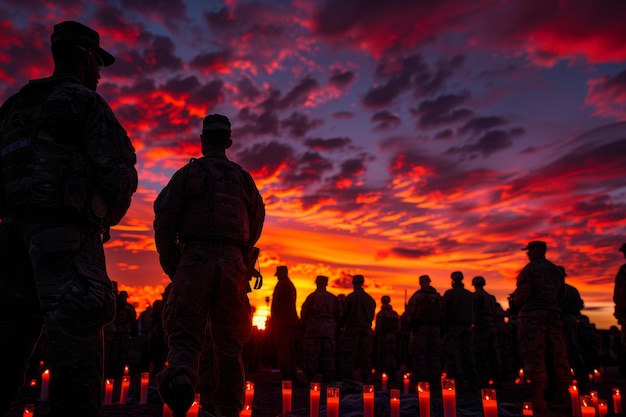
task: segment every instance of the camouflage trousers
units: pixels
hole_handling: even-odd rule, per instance
[[[330,337],[307,337],[305,333],[303,341],[304,370],[308,379],[312,380],[315,375],[319,373],[323,375],[325,381],[332,381],[336,376],[336,363],[335,359],[336,351],[336,345],[334,335]]]
[[[115,300],[111,283],[106,273],[104,252],[99,233],[87,230],[75,223],[43,224],[32,221],[5,220],[0,226],[0,339],[4,341],[0,364],[0,416],[6,412],[23,384],[28,360],[45,326],[47,355],[52,361],[43,365],[50,370],[49,399],[51,417],[74,416],[97,417],[101,404],[103,373],[103,325],[112,321],[115,309]]]
[[[241,357],[244,343],[251,337],[251,310],[247,295],[248,285],[245,276],[245,263],[240,249],[234,246],[221,246],[200,243],[186,244],[175,273],[170,292],[163,309],[163,322],[169,346],[168,359],[169,365],[157,375],[160,394],[174,388],[172,384],[185,378],[191,381],[200,397],[201,407],[209,411],[218,410],[223,416],[236,416],[243,407],[245,376]]]
[[[341,375],[345,378],[352,379],[354,370],[359,369],[362,380],[366,380],[371,372],[371,358],[373,351],[373,334],[371,328],[359,327],[347,327],[341,334],[339,339],[338,358]]]
[[[280,325],[273,328],[273,341],[276,352],[276,356],[281,375],[282,380],[287,381],[297,381],[297,366],[298,362],[297,353],[297,348],[299,331],[298,326]]]
[[[446,329],[445,339],[446,365],[447,375],[457,380],[457,382],[466,382],[471,385],[477,383],[478,374],[477,373],[473,348],[473,328],[469,326],[456,326]]]
[[[474,353],[476,366],[481,386],[487,386],[490,380],[494,382],[501,382],[501,364],[499,352],[499,342],[497,338],[497,331],[495,327],[478,327],[474,329]]]
[[[549,373],[546,365],[550,363],[553,368],[550,373],[554,372],[554,376],[559,388],[565,389],[570,385],[572,378],[566,352],[566,347],[563,337],[561,318],[558,312],[542,310],[535,310],[524,312],[518,316],[518,347],[525,374],[534,384],[547,384]]]
[[[421,324],[417,330],[411,333],[409,344],[409,352],[411,360],[410,365],[410,369],[413,375],[420,381],[429,381],[432,383],[438,381],[441,377],[442,370],[441,359],[443,352],[443,346],[441,334],[441,326],[437,325],[425,325]]]

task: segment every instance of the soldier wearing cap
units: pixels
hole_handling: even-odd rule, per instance
[[[155,218],[154,225],[156,246],[164,272],[172,278],[171,289],[163,308],[163,323],[169,346],[168,366],[156,376],[162,400],[172,409],[175,417],[184,417],[194,399],[194,391],[200,394],[202,412],[206,415],[237,416],[243,407],[244,391],[244,375],[241,358],[243,345],[252,336],[251,309],[247,294],[250,290],[246,269],[248,253],[260,237],[265,217],[264,204],[253,179],[249,173],[227,158],[226,151],[232,144],[230,120],[225,116],[214,114],[204,117],[200,136],[203,156],[190,162],[175,173],[154,203]]]
[[[304,371],[308,381],[327,382],[336,380],[336,335],[338,323],[342,314],[342,307],[338,297],[327,291],[328,277],[319,274],[315,280],[316,290],[307,296],[301,308],[301,317],[304,330],[303,349]]]
[[[495,384],[499,384],[501,381],[500,369],[501,370],[500,360],[498,352],[499,348],[499,342],[497,336],[497,311],[498,311],[496,298],[485,290],[486,281],[483,276],[477,276],[472,279],[472,285],[475,289],[474,296],[474,313],[475,317],[474,332],[474,352],[476,360],[476,365],[481,386],[488,386],[490,379]]]
[[[396,381],[396,372],[398,369],[398,337],[400,330],[400,321],[398,313],[392,308],[390,296],[386,295],[381,297],[381,309],[376,315],[375,321],[376,325],[374,334],[375,342],[375,347],[376,369],[387,374],[391,383]]]
[[[472,293],[463,287],[464,274],[460,271],[451,272],[451,288],[443,294],[443,301],[445,316],[445,331],[444,338],[447,374],[456,380],[461,388],[473,393],[477,390],[478,377],[473,349],[473,326],[475,322],[474,309],[474,298]]]
[[[359,370],[361,381],[366,382],[371,371],[371,358],[373,350],[373,335],[371,327],[375,316],[376,301],[363,289],[364,276],[359,274],[352,277],[353,292],[347,295],[344,302],[344,309],[341,324],[342,330],[339,340],[338,357],[341,375],[348,379],[353,379],[353,373],[355,369]]]
[[[281,265],[276,268],[277,283],[274,289],[271,307],[270,325],[279,368],[281,372],[281,380],[297,383],[297,346],[299,334],[299,321],[296,309],[297,292],[295,287],[288,274],[288,270],[287,266]]]
[[[420,288],[408,300],[405,315],[410,331],[410,335],[408,352],[410,357],[409,368],[413,376],[419,381],[428,381],[434,389],[438,386],[442,371],[443,342],[442,337],[444,322],[443,298],[440,294],[431,284],[431,278],[427,275],[420,275],[419,281]]]
[[[556,386],[554,390],[558,395],[550,400],[555,405],[566,407],[570,404],[567,391],[572,379],[569,362],[567,358],[562,326],[560,304],[565,295],[564,274],[560,268],[546,259],[547,244],[542,241],[531,241],[522,250],[527,251],[529,262],[522,270],[517,278],[516,288],[511,297],[518,310],[518,327],[517,342],[525,373],[531,381],[533,410],[543,414],[548,410],[548,404],[544,393],[548,384],[548,374],[553,373],[556,380]],[[548,369],[551,363],[552,369]]]
[[[626,263],[619,268],[615,280],[613,300],[615,304],[614,312],[614,316],[621,327],[621,356],[619,359],[619,363],[620,373],[622,376],[626,376],[626,331],[625,327],[626,323]],[[626,242],[619,249],[626,259]]]
[[[120,222],[125,215],[137,186],[136,155],[128,136],[105,101],[96,91],[101,68],[112,64],[115,58],[100,46],[100,38],[96,31],[78,22],[66,21],[55,25],[50,38],[54,69],[50,77],[33,80],[4,102],[0,110],[0,266],[0,323],[0,340],[6,341],[0,365],[0,415],[9,408],[23,381],[27,361],[45,326],[50,362],[50,415],[96,417],[100,409],[103,372],[103,325],[112,321],[115,309],[115,297],[112,284],[107,274],[103,243],[108,240],[110,227]]]

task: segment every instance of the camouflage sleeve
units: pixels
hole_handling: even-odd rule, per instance
[[[620,268],[615,278],[615,284],[614,289],[613,300],[615,304],[615,310],[614,315],[618,320],[618,322],[626,321],[626,263],[620,267]]]
[[[246,180],[246,186],[249,202],[249,215],[250,227],[249,225],[250,237],[249,246],[254,246],[259,239],[261,235],[265,217],[265,207],[261,196],[251,175],[244,171],[244,177]]]
[[[85,137],[87,138],[86,151],[90,158],[94,167],[93,178],[95,191],[103,197],[107,205],[109,225],[114,225],[120,222],[126,213],[130,205],[132,195],[137,189],[138,179],[135,167],[136,161],[135,151],[125,130],[117,120],[109,106],[100,96],[96,94],[95,101],[95,109],[90,113],[85,128]]]
[[[186,171],[190,168],[188,164],[174,174],[170,181],[160,193],[154,203],[154,207],[155,217],[153,225],[154,227],[156,248],[160,258],[160,263],[165,273],[169,275],[174,271],[170,271],[177,242],[178,224],[183,206],[183,196],[185,176]]]
[[[517,278],[517,284],[516,289],[511,296],[511,300],[510,301],[514,303],[517,308],[519,308],[527,301],[530,296],[531,290],[531,272],[532,264],[527,264],[524,268],[520,273]]]

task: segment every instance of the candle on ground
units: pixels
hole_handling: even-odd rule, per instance
[[[430,387],[429,382],[418,382],[417,388],[419,404],[419,408],[420,412],[419,413],[420,417],[430,417]]]
[[[246,381],[245,386],[245,398],[244,405],[249,405],[251,410],[253,404],[254,396],[254,383],[250,381]]]
[[[443,405],[444,417],[456,417],[456,398],[455,383],[454,379],[442,379],[442,393]]]
[[[591,395],[584,395],[580,397],[581,409],[581,413],[582,417],[595,417],[596,413],[596,409]]]
[[[317,382],[312,382],[310,386],[310,417],[318,417],[319,415],[320,396],[321,392],[321,383]]]
[[[252,415],[252,409],[250,405],[245,405],[239,416],[242,417],[251,417]]]
[[[621,392],[619,388],[612,388],[612,394],[613,400],[614,412],[615,414],[622,413],[622,407]]]
[[[23,417],[33,417],[34,415],[34,411],[35,405],[33,404],[25,404],[24,407],[23,413]]]
[[[339,417],[339,388],[333,387],[328,387],[327,390],[327,417]]]
[[[410,373],[405,373],[403,379],[403,392],[404,394],[408,394],[409,393],[410,377]]]
[[[363,403],[364,417],[374,417],[374,385],[363,385]]]
[[[171,409],[165,404],[163,404],[163,410],[162,417],[173,417],[173,413]]]
[[[146,372],[142,373],[141,374],[141,383],[140,400],[140,404],[147,404],[148,396],[148,390],[149,380],[150,374]]]
[[[603,399],[598,399],[598,413],[599,417],[605,417],[608,412],[608,405],[607,400]]]
[[[113,379],[106,379],[105,382],[105,389],[104,404],[107,405],[111,405],[112,403],[112,397],[113,393],[114,381]]]
[[[580,405],[579,400],[579,394],[576,383],[574,384],[569,387],[569,391],[571,399],[572,416],[575,417],[580,417],[581,413]]]
[[[195,395],[194,393],[194,400],[190,408],[186,413],[186,417],[197,417],[199,416],[200,402],[200,394],[196,393]]]
[[[48,395],[50,376],[50,371],[47,369],[42,372],[42,381],[40,395],[39,401],[47,401],[48,399]]]
[[[400,390],[398,389],[391,389],[390,392],[390,413],[391,417],[399,417],[400,415]]]
[[[123,376],[122,379],[121,389],[120,396],[120,404],[125,405],[123,404],[127,404],[130,382],[130,376]]]
[[[388,377],[386,373],[382,373],[382,385],[381,389],[384,391],[387,390]]]
[[[527,416],[533,416],[532,403],[530,402],[524,402],[523,404],[522,411],[522,415]]]
[[[496,396],[496,389],[483,389],[481,390],[483,409],[484,413],[484,417],[498,417],[498,410]]]
[[[292,381],[282,381],[282,395],[283,411],[283,415],[292,410]]]

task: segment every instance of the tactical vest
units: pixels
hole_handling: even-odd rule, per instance
[[[185,208],[180,227],[180,241],[189,241],[196,240],[200,241],[221,240],[235,244],[243,247],[248,244],[250,238],[248,213],[245,202],[244,177],[242,168],[237,164],[226,159],[204,157],[190,162],[187,168],[184,190]]]
[[[89,166],[87,157],[83,150],[83,128],[80,117],[76,117],[80,110],[72,99],[71,94],[56,88],[58,82],[48,81],[30,84],[6,102],[2,110],[2,124],[0,128],[0,158],[5,199],[3,210],[7,215],[13,215],[27,208],[41,208],[54,209],[69,208],[78,212],[82,210],[87,197],[89,174]]]

